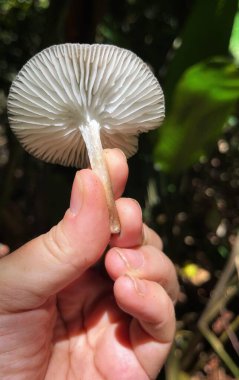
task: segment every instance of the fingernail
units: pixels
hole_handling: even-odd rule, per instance
[[[142,252],[139,250],[133,250],[127,249],[121,250],[117,248],[118,249],[115,249],[116,252],[121,261],[123,261],[124,266],[128,268],[129,269],[136,269],[140,268],[143,264],[144,262],[144,258]]]
[[[146,286],[144,280],[140,280],[134,277],[127,274],[124,276],[127,277],[131,282],[131,283],[134,287],[138,295],[143,296],[145,295],[146,291]]]
[[[77,215],[79,212],[81,208],[83,201],[83,186],[82,181],[80,178],[80,177],[79,173],[76,173],[72,188],[70,203],[70,211],[71,211],[73,215]]]

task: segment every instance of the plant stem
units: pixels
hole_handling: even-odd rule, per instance
[[[92,169],[97,175],[100,179],[104,187],[106,196],[107,204],[109,212],[110,226],[111,233],[115,234],[120,233],[120,223],[119,218],[114,199],[113,191],[107,166],[105,159],[100,137],[100,127],[99,123],[95,120],[89,120],[88,124],[79,126],[81,133],[87,148],[90,164]]]

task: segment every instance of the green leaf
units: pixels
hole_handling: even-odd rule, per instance
[[[167,78],[165,86],[165,93],[168,106],[170,106],[174,89],[183,72],[189,67],[201,61],[214,56],[223,56],[228,54],[229,43],[234,19],[238,6],[238,0],[198,0],[195,5],[182,33],[179,40],[183,42],[180,47],[176,52],[174,58],[169,66],[167,74]]]
[[[229,49],[234,58],[238,65],[239,61],[239,10],[238,10],[234,20],[234,22],[231,36],[230,41]]]
[[[199,159],[200,156],[206,154],[214,146],[217,139],[220,134],[225,123],[232,112],[239,97],[239,70],[229,59],[221,58],[215,58],[193,66],[186,71],[176,87],[175,94],[171,110],[166,119],[164,124],[158,132],[158,140],[155,151],[155,158],[157,163],[159,163],[162,170],[176,174],[187,168]]]

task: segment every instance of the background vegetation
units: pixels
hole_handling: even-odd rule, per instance
[[[182,287],[180,298],[177,308],[178,330],[171,356],[160,378],[172,380],[183,379],[239,379],[238,302],[238,279],[234,274],[238,255],[237,234],[239,223],[239,136],[238,111],[239,89],[239,17],[237,0],[24,0],[0,0],[0,240],[14,249],[31,238],[45,231],[58,221],[68,206],[70,188],[75,170],[41,162],[25,153],[9,130],[6,112],[6,100],[11,82],[24,63],[38,51],[50,45],[63,42],[110,43],[130,49],[149,63],[164,89],[167,107],[165,122],[159,130],[141,137],[139,153],[129,161],[130,174],[126,195],[136,198],[143,207],[145,220],[158,231],[163,238],[166,252],[176,264]]]

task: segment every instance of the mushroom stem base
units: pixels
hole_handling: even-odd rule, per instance
[[[90,120],[88,125],[79,126],[82,136],[86,145],[90,163],[92,169],[97,175],[100,179],[104,187],[106,196],[107,204],[109,212],[110,226],[111,233],[116,234],[120,233],[121,228],[119,218],[114,199],[113,191],[107,166],[100,137],[100,127],[99,123],[94,120]]]

